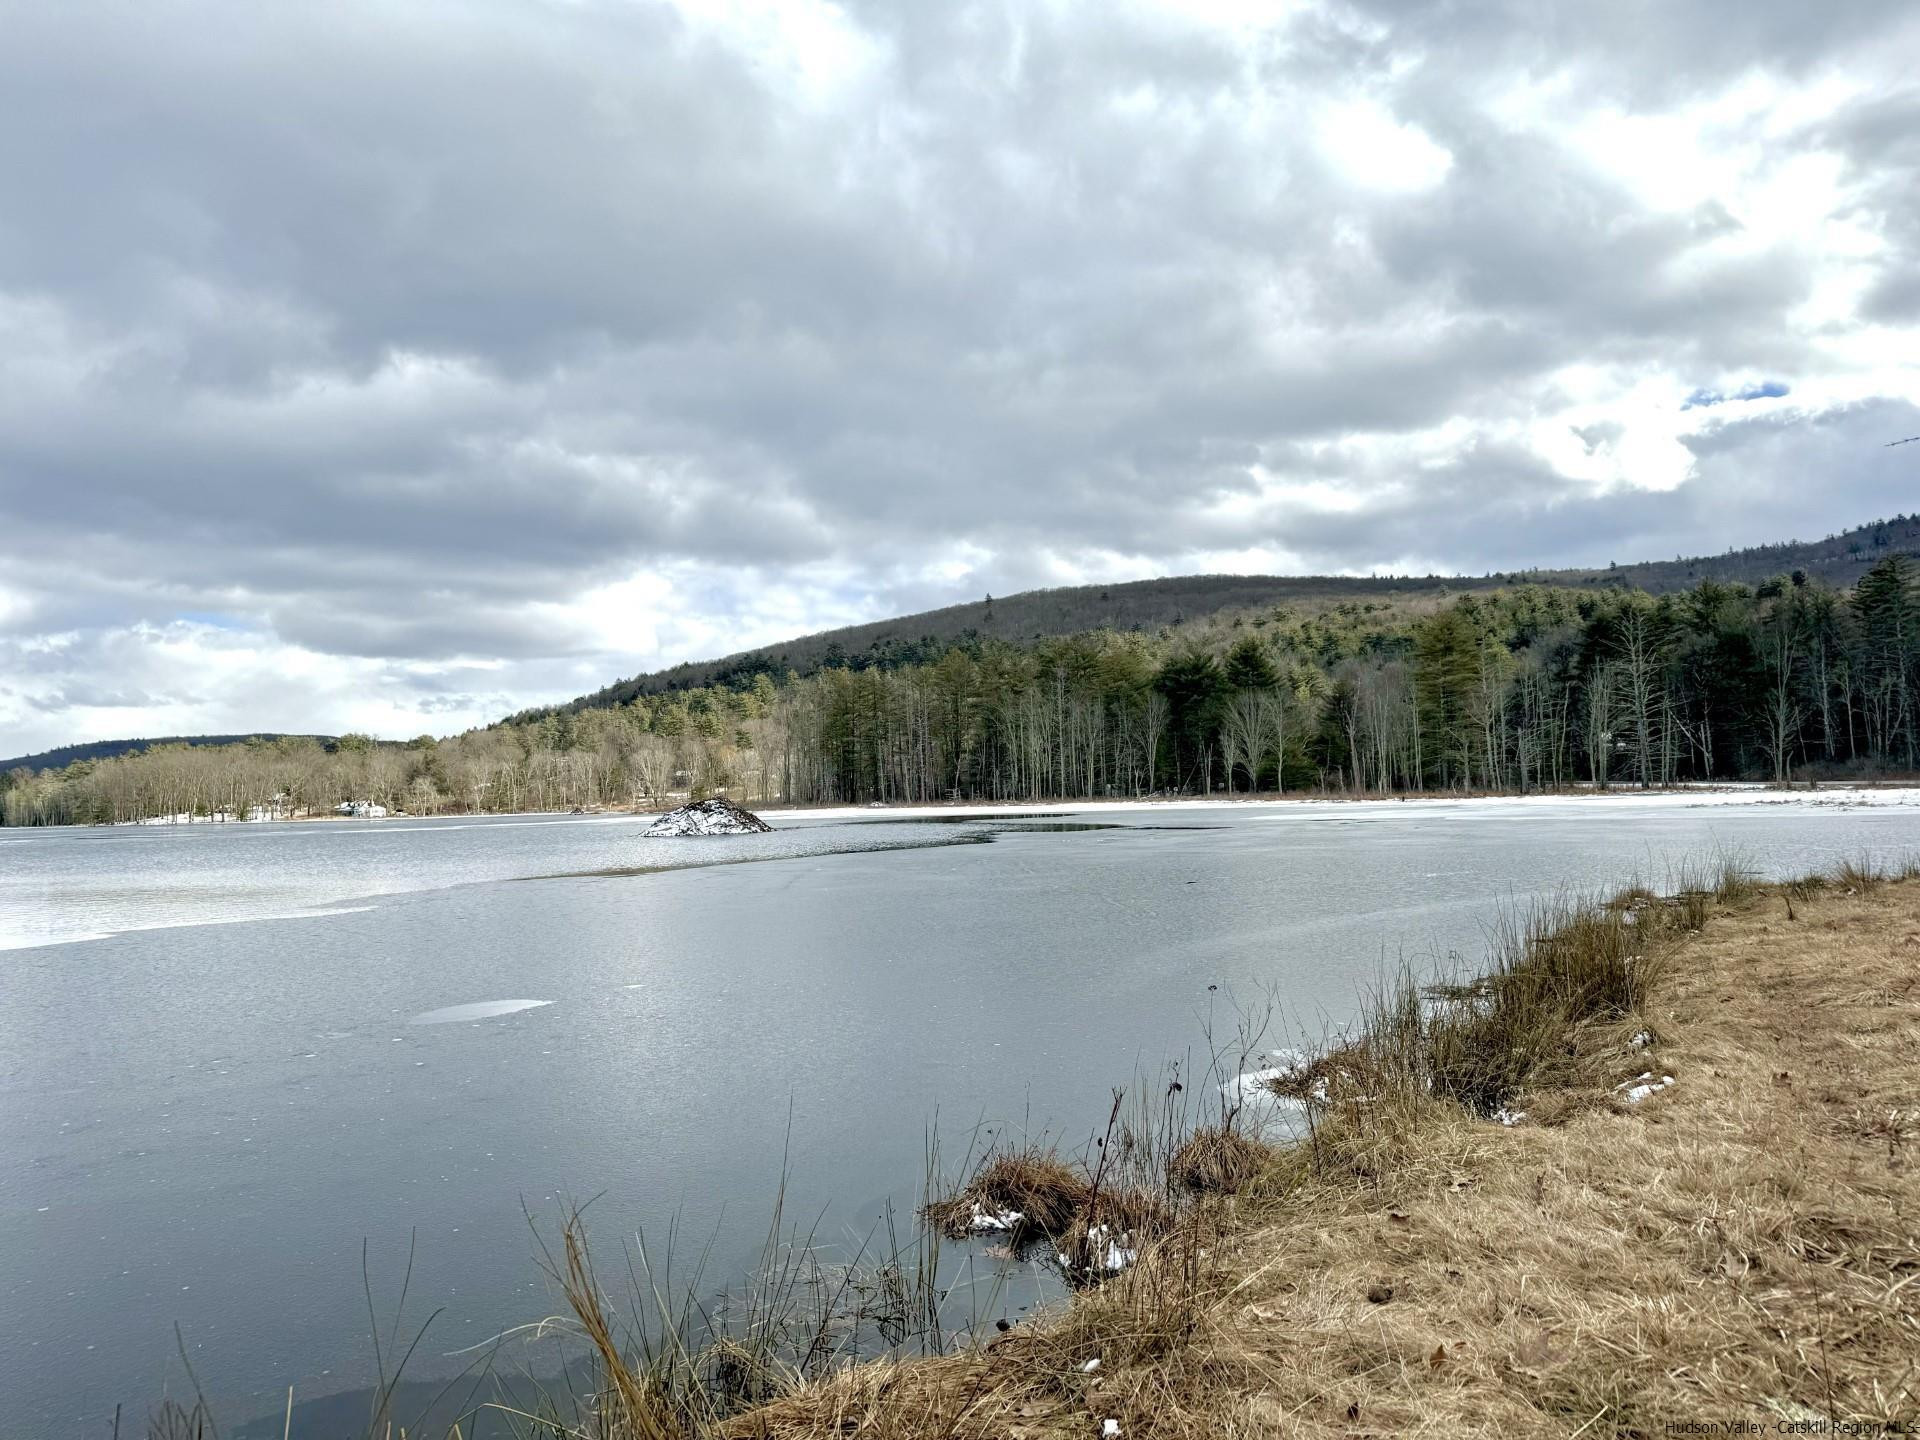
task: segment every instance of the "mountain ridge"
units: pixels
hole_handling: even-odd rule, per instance
[[[836,665],[865,669],[933,659],[955,642],[994,640],[1016,646],[1095,629],[1148,630],[1222,614],[1286,605],[1331,607],[1346,602],[1424,596],[1442,597],[1522,585],[1641,590],[1661,595],[1706,581],[1754,584],[1798,570],[1837,589],[1849,587],[1873,564],[1890,553],[1920,558],[1920,515],[1898,515],[1843,530],[1818,541],[1790,541],[1729,550],[1723,554],[1599,567],[1495,571],[1484,575],[1360,576],[1191,575],[1081,586],[1042,588],[812,633],[718,657],[643,672],[573,699],[524,709],[494,724],[516,723],[714,685],[747,686],[761,673],[778,680],[791,670],[803,675]],[[212,747],[291,737],[273,731],[222,735],[176,736],[85,742],[0,761],[0,774],[18,768],[45,770],[163,745]]]
[[[105,759],[136,751],[171,745],[215,748],[257,740],[307,739],[330,740],[336,737],[317,735],[295,735],[284,732],[247,732],[237,734],[153,737],[96,741],[77,743],[0,761],[0,774],[20,767],[37,770],[61,769],[78,761]]]
[[[567,701],[516,712],[502,723],[623,704],[637,698],[717,685],[745,685],[762,672],[777,679],[789,670],[805,675],[837,663],[858,669],[935,658],[947,645],[970,639],[995,639],[1016,645],[1096,629],[1147,629],[1235,610],[1287,604],[1324,604],[1422,594],[1449,595],[1519,585],[1640,589],[1656,595],[1693,587],[1703,581],[1754,584],[1798,570],[1837,589],[1848,588],[1875,562],[1891,552],[1920,558],[1920,516],[1899,515],[1859,525],[1815,541],[1791,541],[1734,549],[1721,554],[1600,567],[1495,571],[1482,576],[1310,576],[1198,575],[1032,590],[808,634],[706,660],[686,662],[630,677]]]

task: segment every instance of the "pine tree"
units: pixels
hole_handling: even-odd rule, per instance
[[[1257,636],[1248,635],[1236,642],[1228,652],[1224,664],[1224,675],[1227,686],[1234,691],[1260,690],[1270,688],[1278,682],[1279,677],[1265,646]]]
[[[1857,582],[1852,603],[1861,627],[1861,686],[1867,714],[1870,747],[1887,756],[1904,742],[1905,761],[1911,767],[1915,762],[1915,730],[1913,708],[1916,639],[1920,634],[1920,605],[1916,605],[1913,570],[1905,557],[1894,553],[1879,561]]]
[[[1443,787],[1470,784],[1474,746],[1471,708],[1480,677],[1479,643],[1472,616],[1465,605],[1452,605],[1420,625],[1415,642],[1415,682],[1424,756],[1428,771]]]

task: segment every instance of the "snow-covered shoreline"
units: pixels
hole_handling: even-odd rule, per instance
[[[1177,810],[1394,812],[1503,807],[1526,809],[1630,803],[1638,807],[1673,808],[1775,804],[1799,806],[1920,807],[1920,785],[1882,786],[1827,784],[1816,790],[1781,790],[1754,781],[1642,791],[1627,785],[1605,790],[1560,791],[1526,795],[1453,796],[1420,794],[1366,797],[1327,796],[1321,794],[1064,800],[1058,801],[859,805],[790,808],[766,807],[760,812],[768,818],[812,820],[963,817],[1066,812],[1132,813]]]
[[[1474,795],[1414,794],[1355,797],[1314,793],[1140,798],[1084,798],[1019,802],[973,802],[785,807],[778,803],[763,804],[758,812],[766,819],[811,821],[954,818],[1090,812],[1123,814],[1191,810],[1286,813],[1290,812],[1395,813],[1465,809],[1549,809],[1574,806],[1615,805],[1642,808],[1687,808],[1768,805],[1825,808],[1920,808],[1920,785],[1824,783],[1817,789],[1781,789],[1759,782],[1719,782],[1643,791],[1630,785],[1518,795]],[[599,822],[654,821],[673,807],[652,811],[601,805],[584,813],[555,810],[455,812],[431,816],[394,812],[379,818],[429,824],[483,821],[591,819]],[[77,825],[20,827],[17,834],[141,826],[278,823],[308,825],[352,823],[358,818],[329,811],[252,819],[166,816],[116,822],[108,826]]]

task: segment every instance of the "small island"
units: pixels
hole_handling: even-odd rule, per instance
[[[713,797],[685,805],[661,815],[643,833],[643,838],[730,835],[771,832],[772,827],[758,816],[724,797]]]

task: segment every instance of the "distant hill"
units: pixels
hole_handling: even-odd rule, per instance
[[[100,741],[61,747],[31,755],[0,761],[0,774],[20,767],[32,770],[61,769],[76,761],[104,759],[157,746],[178,745],[215,747],[240,743],[250,740],[274,740],[288,738],[331,740],[328,736],[290,736],[275,732],[256,732],[243,735],[172,736]]]
[[[690,662],[626,679],[562,704],[523,712],[512,719],[626,704],[637,697],[719,685],[746,686],[758,675],[808,674],[830,666],[882,667],[935,659],[956,642],[991,638],[1015,645],[1097,629],[1148,630],[1224,612],[1290,605],[1324,607],[1346,602],[1484,590],[1516,584],[1632,588],[1658,594],[1691,588],[1704,580],[1751,585],[1798,570],[1835,588],[1850,587],[1871,565],[1891,552],[1920,557],[1920,516],[1898,516],[1812,542],[1795,541],[1736,550],[1717,556],[1631,563],[1604,568],[1515,571],[1476,576],[1377,577],[1204,575],[1030,591],[817,633],[711,660]]]
[[[1755,585],[1799,570],[1837,590],[1851,587],[1870,567],[1889,554],[1920,557],[1920,513],[1874,521],[1816,542],[1793,541],[1728,551],[1724,555],[1624,564],[1601,570],[1544,570],[1528,572],[1524,578],[1532,582],[1563,585],[1614,584],[1658,594],[1691,588],[1706,579]]]

